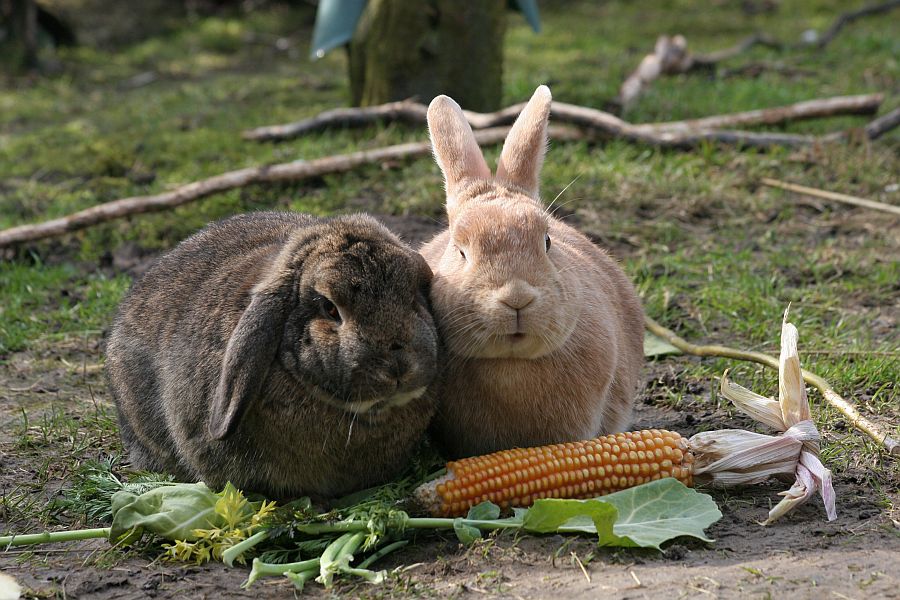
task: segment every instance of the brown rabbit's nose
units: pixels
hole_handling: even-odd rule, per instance
[[[392,378],[396,380],[398,384],[409,371],[410,367],[406,356],[406,349],[404,345],[394,342],[389,346],[390,354],[387,366],[387,371]]]
[[[531,286],[523,282],[514,282],[505,285],[498,290],[496,297],[499,302],[516,311],[522,310],[531,304],[536,299],[537,295]]]

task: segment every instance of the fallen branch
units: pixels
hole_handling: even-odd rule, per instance
[[[872,121],[865,126],[865,134],[868,139],[873,140],[890,131],[900,125],[900,107],[893,110]]]
[[[623,108],[629,107],[642,92],[654,81],[662,75],[685,73],[702,68],[707,69],[715,67],[718,63],[743,53],[757,45],[780,48],[780,43],[763,34],[753,34],[732,47],[707,54],[693,54],[689,51],[686,38],[681,35],[670,36],[662,35],[658,37],[653,53],[647,55],[643,58],[634,72],[626,78],[620,88],[618,101]]]
[[[379,122],[405,121],[415,124],[424,123],[426,119],[427,107],[411,100],[405,100],[371,107],[357,108],[341,108],[325,111],[312,118],[293,123],[261,127],[242,132],[243,139],[258,141],[269,141],[289,139],[311,132],[333,127],[360,127]]]
[[[303,180],[328,174],[347,171],[363,165],[412,157],[425,156],[431,153],[430,141],[408,143],[309,160],[298,160],[290,162],[235,170],[182,186],[170,191],[154,195],[125,198],[98,205],[66,216],[41,223],[14,227],[0,232],[0,247],[56,236],[86,228],[92,225],[138,214],[169,209],[217,193],[253,184]],[[510,128],[492,128],[476,132],[476,138],[480,144],[488,145],[503,142]],[[549,134],[552,139],[567,140],[583,139],[584,133],[569,128],[551,127]]]
[[[836,201],[851,205],[863,207],[890,213],[900,216],[900,207],[862,198],[794,184],[789,183],[769,178],[762,178],[761,183],[766,186],[778,188],[809,196]]]
[[[692,55],[692,63],[689,68],[693,69],[714,67],[718,63],[732,58],[748,51],[753,47],[758,45],[775,49],[783,48],[783,44],[777,40],[763,33],[755,33],[745,38],[732,47],[706,54],[696,54]]]
[[[695,131],[764,124],[772,125],[788,121],[851,114],[874,114],[883,101],[882,93],[815,99],[778,107],[712,116],[694,120],[638,124],[632,124],[608,112],[586,107],[554,101],[551,110],[551,118],[558,123],[564,123],[585,127],[615,136],[622,136],[634,132],[673,131]],[[333,109],[294,123],[262,127],[246,131],[241,135],[246,139],[260,141],[274,141],[287,139],[333,127],[360,127],[379,122],[401,121],[416,124],[425,124],[427,107],[417,102],[408,100],[371,107]],[[474,130],[512,124],[524,106],[524,102],[490,113],[463,112]],[[634,135],[631,141],[640,142],[645,138]]]
[[[796,48],[811,46],[822,49],[830,43],[846,25],[862,17],[886,13],[900,6],[900,0],[892,0],[881,4],[873,5],[839,15],[822,36],[810,41],[802,41],[796,44],[786,45],[767,35],[759,33],[748,36],[732,47],[706,54],[694,54],[689,51],[687,39],[681,35],[662,35],[658,37],[653,53],[647,55],[643,58],[634,72],[627,77],[621,86],[617,100],[623,108],[628,108],[659,76],[686,73],[694,70],[715,68],[717,64],[746,52],[757,45],[778,49],[787,47]]]
[[[838,16],[826,32],[818,39],[814,43],[818,49],[823,49],[837,36],[844,26],[862,17],[885,13],[894,9],[900,7],[900,0],[892,0],[881,4],[870,5],[857,10],[844,13]]]
[[[681,131],[711,129],[720,129],[726,127],[740,127],[754,125],[771,125],[800,120],[852,114],[875,114],[884,98],[882,94],[869,94],[815,99],[782,106],[673,122],[663,122],[636,126],[642,128],[651,128],[668,131]]]
[[[95,206],[64,217],[37,224],[20,226],[0,231],[0,247],[59,235],[122,217],[174,207],[216,193],[252,184],[285,181],[296,181],[349,170],[365,164],[427,155],[432,152],[428,141],[403,144],[311,160],[301,160],[268,166],[254,167],[228,172],[157,195],[126,198]],[[551,138],[557,140],[590,139],[590,134],[664,148],[692,148],[705,143],[717,143],[740,146],[765,148],[775,146],[797,147],[822,143],[863,135],[872,139],[900,124],[900,108],[874,121],[863,129],[853,129],[821,136],[729,130],[667,130],[652,126],[636,126],[603,111],[564,103],[553,103],[552,111],[560,120],[584,128],[586,132],[557,126],[550,129]],[[476,139],[483,145],[500,143],[509,130],[506,126],[476,130]],[[484,117],[500,119],[495,112]]]
[[[833,389],[829,383],[819,376],[806,370],[802,370],[803,379],[818,390],[829,404],[845,416],[854,427],[864,433],[881,446],[891,455],[900,455],[900,442],[883,431],[881,427],[860,414],[852,404],[844,399]],[[696,345],[686,341],[648,316],[645,316],[645,325],[648,331],[688,354],[704,357],[720,357],[752,362],[763,365],[777,371],[780,363],[777,358],[758,352],[741,350],[719,345]]]
[[[692,148],[707,142],[713,142],[730,145],[765,148],[775,146],[796,147],[843,140],[861,135],[869,139],[874,139],[900,125],[900,108],[872,121],[863,129],[852,129],[835,132],[821,136],[767,132],[751,132],[739,130],[722,130],[713,128],[697,129],[683,128],[674,122],[665,124],[634,125],[604,111],[575,105],[553,102],[550,118],[596,132],[603,137],[622,139],[629,142],[666,148]],[[781,114],[760,111],[753,115],[738,113],[709,118],[724,124],[732,119],[743,119],[745,124],[759,118],[785,118],[791,111],[789,107],[781,107],[785,109]],[[807,102],[805,107],[797,113],[812,113]],[[874,97],[868,101],[881,101]]]

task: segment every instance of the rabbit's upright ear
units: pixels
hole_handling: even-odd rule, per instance
[[[501,184],[510,184],[524,189],[531,196],[537,199],[539,191],[539,176],[547,146],[547,127],[552,101],[552,97],[548,86],[540,85],[515,122],[505,141],[498,164],[496,181]]]
[[[241,317],[228,342],[218,384],[210,411],[208,427],[210,435],[217,440],[226,438],[233,433],[247,409],[255,400],[265,382],[270,367],[275,359],[284,328],[289,301],[285,294],[278,291],[257,288],[253,293],[252,301]]]
[[[490,179],[491,174],[469,124],[458,104],[446,95],[440,95],[433,99],[427,111],[427,121],[435,159],[444,175],[447,194],[447,208],[450,213],[454,207],[459,186],[465,178]]]

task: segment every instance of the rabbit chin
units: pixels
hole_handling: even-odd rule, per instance
[[[326,404],[346,412],[358,415],[368,415],[375,416],[386,412],[393,408],[402,407],[419,398],[425,393],[427,387],[423,386],[418,388],[375,399],[345,402],[338,399],[320,389],[316,390],[318,399]]]
[[[473,358],[502,358],[535,359],[551,353],[555,348],[548,345],[546,341],[539,336],[519,333],[492,336],[480,347],[470,351],[469,356]]]

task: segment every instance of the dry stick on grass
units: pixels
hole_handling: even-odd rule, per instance
[[[900,0],[893,0],[880,4],[870,5],[857,10],[841,14],[836,19],[826,32],[814,43],[817,48],[821,49],[825,47],[835,38],[845,25],[862,17],[884,13],[900,7]]]
[[[653,123],[637,125],[637,127],[668,131],[681,131],[711,129],[720,129],[726,127],[741,127],[751,125],[770,125],[806,119],[812,119],[840,115],[863,114],[874,114],[884,99],[883,93],[865,95],[843,96],[809,100],[788,105],[681,121]]]
[[[900,126],[900,107],[895,109],[873,120],[864,127],[864,133],[866,138],[870,139],[875,139],[899,126]],[[825,141],[837,139],[846,135],[846,132],[837,132],[825,136]]]
[[[430,142],[414,142],[340,155],[237,170],[183,186],[157,195],[134,197],[109,202],[63,217],[42,223],[22,226],[0,231],[0,248],[18,243],[51,237],[82,229],[95,224],[140,213],[163,210],[220,192],[252,184],[285,181],[296,181],[331,173],[347,171],[364,164],[427,155],[431,150]],[[863,129],[838,132],[821,137],[789,134],[710,130],[692,131],[663,131],[635,126],[603,111],[561,103],[553,103],[553,113],[566,116],[563,121],[578,125],[585,129],[632,142],[671,148],[691,148],[705,142],[761,147],[810,145],[862,135],[874,139],[900,124],[900,109],[873,121]],[[504,139],[509,128],[497,127],[476,131],[476,139],[482,144],[498,143]],[[561,141],[590,138],[585,132],[556,126],[550,128],[550,138]]]
[[[681,35],[662,35],[658,37],[653,53],[647,55],[643,58],[634,72],[626,78],[622,85],[617,99],[622,107],[629,107],[642,92],[654,81],[663,75],[684,73],[703,68],[714,68],[718,63],[732,58],[745,52],[758,45],[779,49],[787,46],[765,34],[757,33],[743,39],[735,46],[706,54],[692,54],[689,50],[686,38]],[[888,12],[900,6],[900,0],[892,0],[881,4],[873,5],[839,15],[820,39],[808,43],[804,42],[788,46],[794,48],[813,45],[818,49],[824,48],[835,38],[845,25],[862,17]]]
[[[882,93],[817,99],[771,108],[712,116],[701,119],[643,124],[633,124],[605,111],[556,101],[552,102],[551,117],[556,123],[567,123],[589,128],[614,137],[633,135],[631,141],[641,142],[646,138],[639,134],[651,133],[649,143],[653,143],[654,131],[679,131],[684,132],[763,124],[775,124],[791,121],[849,114],[875,114],[884,99]],[[294,123],[263,127],[245,131],[242,135],[246,139],[258,141],[278,141],[333,127],[362,127],[378,122],[402,121],[412,123],[426,123],[427,106],[407,100],[370,107],[333,109]],[[512,124],[525,105],[519,103],[491,113],[463,112],[474,130]]]
[[[217,193],[253,184],[303,180],[327,174],[348,171],[361,165],[428,155],[432,152],[430,141],[408,143],[309,160],[299,160],[286,163],[235,170],[182,186],[156,195],[131,197],[104,203],[63,217],[32,225],[24,225],[0,231],[0,247],[56,236],[86,228],[92,225],[132,215],[169,209]],[[510,130],[506,127],[481,130],[475,134],[480,144],[488,145],[502,142]],[[576,140],[585,137],[582,132],[570,128],[550,127],[550,139],[565,140]]]
[[[894,214],[900,216],[900,207],[862,198],[794,184],[789,183],[769,178],[762,178],[761,183],[766,186],[773,187],[809,196],[836,201],[856,206],[877,210]]]
[[[802,370],[803,379],[818,390],[829,404],[845,416],[852,425],[883,447],[890,455],[900,455],[900,442],[883,431],[881,427],[860,414],[854,406],[839,395],[828,382],[819,376],[806,370]],[[714,356],[758,363],[777,371],[779,367],[778,359],[759,352],[741,350],[719,345],[696,345],[686,341],[648,316],[644,316],[647,330],[688,354],[704,357]]]
[[[763,34],[755,34],[746,38],[734,46],[723,50],[703,55],[690,53],[686,38],[682,35],[669,36],[665,35],[659,36],[655,45],[654,52],[644,57],[635,71],[625,79],[619,90],[618,101],[623,108],[629,107],[650,84],[661,76],[688,72],[702,68],[713,68],[716,64],[745,52],[757,45],[764,45],[770,47],[781,47],[778,42]]]

